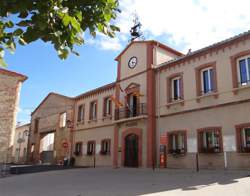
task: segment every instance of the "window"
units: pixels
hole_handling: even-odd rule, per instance
[[[80,156],[82,153],[82,142],[77,142],[75,145],[75,153],[73,153],[77,156]]]
[[[34,126],[34,133],[37,133],[39,128],[39,119],[37,119],[39,118],[35,119]]]
[[[108,97],[104,99],[103,111],[103,115],[104,117],[109,116],[113,115],[112,114],[112,102],[110,97]]]
[[[32,144],[31,147],[30,152],[33,153],[34,152],[35,144]]]
[[[236,126],[236,130],[237,142],[238,152],[248,152],[249,154],[250,150],[250,123],[247,124],[239,125]]]
[[[248,56],[238,59],[238,71],[239,75],[238,77],[239,81],[238,81],[241,86],[243,86],[249,84],[250,84],[250,56]]]
[[[18,139],[22,139],[21,134],[21,132],[19,132],[18,135]]]
[[[80,105],[79,107],[78,105],[78,111],[77,122],[84,122],[84,114],[85,112],[84,105]]]
[[[212,67],[211,67],[201,70],[201,76],[202,88],[202,92],[200,93],[205,94],[206,94],[214,91],[214,87],[213,72],[214,72]]]
[[[90,103],[90,120],[96,120],[97,118],[97,101],[94,101]]]
[[[197,96],[200,96],[215,92],[217,92],[217,81],[216,66],[216,62],[212,62],[207,64],[201,65],[195,69],[196,73],[196,84]],[[215,97],[217,97],[216,95]]]
[[[181,88],[180,86],[181,82],[181,78],[179,77],[175,77],[177,78],[173,78],[171,82],[172,84],[171,83],[172,91],[172,95],[171,93],[172,97],[171,96],[172,100],[173,101],[180,100],[181,98]]]
[[[95,141],[89,141],[87,144],[87,155],[94,155],[95,153]]]
[[[27,152],[27,148],[24,148],[23,151],[23,157],[26,158]]]
[[[109,155],[110,154],[110,150],[111,140],[109,139],[104,139],[103,141],[102,139],[101,146],[101,154],[104,155]]]
[[[198,130],[198,149],[200,153],[217,153],[222,152],[222,142],[221,129],[219,128],[206,128]]]
[[[168,103],[170,103],[176,101],[182,100],[184,99],[183,90],[183,74],[181,73],[175,73],[167,78],[167,99]]]
[[[60,117],[59,122],[59,127],[62,128],[66,127],[66,121],[67,115],[65,111],[64,113],[60,114],[60,115],[59,119]]]
[[[168,133],[168,150],[170,154],[181,154],[186,153],[187,144],[187,140],[186,133],[185,131],[173,131]]]

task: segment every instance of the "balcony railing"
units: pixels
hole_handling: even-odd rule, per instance
[[[147,108],[145,103],[142,103],[140,104],[136,107],[128,107],[120,108],[115,110],[115,120],[119,120],[128,118],[137,117],[142,115],[146,115],[147,113]]]

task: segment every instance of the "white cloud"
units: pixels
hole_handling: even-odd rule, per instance
[[[105,50],[110,50],[117,51],[121,50],[122,46],[120,42],[120,41],[119,37],[111,38],[108,37],[98,33],[97,37],[94,39],[95,38],[90,38],[85,40],[86,44],[93,45],[94,45],[98,48]]]
[[[120,5],[122,12],[117,21],[118,25],[120,26],[121,30],[116,39],[102,38],[98,38],[97,45],[104,49],[118,50],[121,46],[121,44],[127,42],[129,35],[129,30],[132,25],[132,13],[136,10],[142,24],[142,29],[145,34],[147,39],[159,36],[166,37],[161,41],[173,47],[179,47],[181,50],[186,52],[188,48],[192,48],[194,50],[201,48],[234,35],[250,29],[250,14],[249,9],[250,5],[250,1],[246,0],[177,0],[126,0],[121,0]]]

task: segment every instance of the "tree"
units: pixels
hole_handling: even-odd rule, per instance
[[[119,28],[113,24],[117,16],[120,11],[118,7],[119,5],[118,0],[0,0],[0,65],[5,66],[4,57],[5,50],[9,50],[12,54],[15,51],[17,42],[21,45],[25,45],[40,39],[44,42],[50,42],[54,47],[61,59],[66,59],[69,54],[72,53],[76,55],[80,55],[74,50],[74,45],[80,45],[84,44],[83,33],[87,31],[94,37],[96,36],[96,32],[100,32],[110,37],[114,37]]]

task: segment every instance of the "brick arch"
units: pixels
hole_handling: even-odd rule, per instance
[[[141,167],[142,165],[142,129],[140,128],[130,128],[123,131],[122,136],[122,155],[121,160],[122,158],[121,162],[122,160],[122,166],[124,166],[125,160],[125,140],[126,136],[131,135],[129,134],[134,134],[138,136],[138,166]]]

